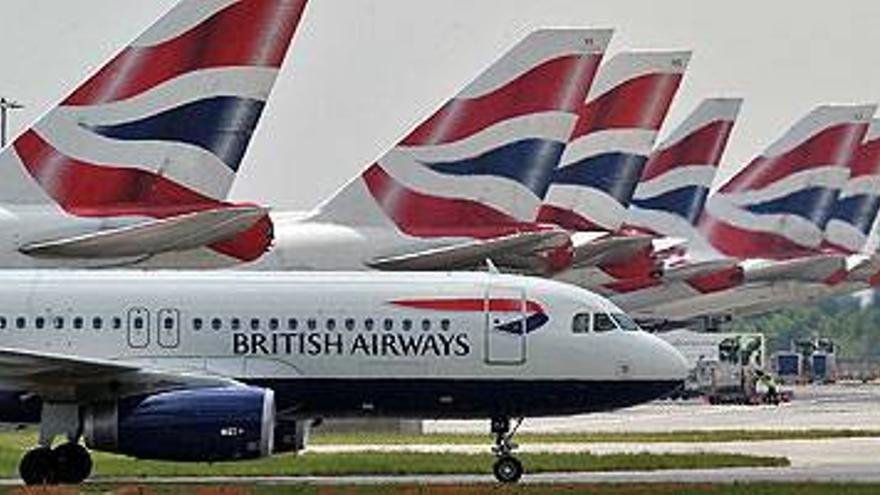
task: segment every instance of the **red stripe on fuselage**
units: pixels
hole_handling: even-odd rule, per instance
[[[189,31],[173,39],[152,47],[128,47],[68,98],[62,105],[75,106],[94,105],[127,99],[183,74],[203,69],[235,66],[280,67],[306,4],[306,0],[290,3],[277,0],[243,0],[219,12]]]
[[[583,106],[579,112],[579,118],[572,136],[573,139],[598,131],[614,129],[637,129],[658,130],[664,120],[681,81],[681,74],[649,74],[626,81],[615,88]]]
[[[439,311],[460,312],[480,312],[484,311],[499,312],[522,312],[525,303],[525,311],[531,313],[543,313],[544,309],[539,303],[532,301],[524,301],[517,299],[439,299],[405,300],[390,301],[393,305],[415,309]]]
[[[422,146],[442,144],[459,141],[493,125],[515,117],[550,111],[572,112],[583,101],[595,75],[601,56],[592,55],[588,57],[574,56],[563,57],[546,62],[530,70],[518,78],[489,94],[473,99],[453,99],[402,141],[402,146]]]

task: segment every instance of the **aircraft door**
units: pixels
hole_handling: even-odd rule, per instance
[[[527,342],[525,302],[524,291],[518,288],[506,287],[490,287],[487,293],[485,301],[486,322],[485,359],[487,364],[496,365],[520,365],[526,362]]]
[[[128,345],[132,348],[139,349],[143,349],[149,346],[150,340],[150,312],[145,308],[133,308],[128,311],[127,320],[127,335]]]
[[[157,329],[159,346],[166,349],[173,349],[178,347],[180,343],[180,312],[175,309],[160,309],[157,314]]]

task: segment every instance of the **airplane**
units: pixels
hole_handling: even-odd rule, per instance
[[[681,384],[687,372],[685,359],[671,345],[644,331],[610,301],[584,289],[546,279],[485,272],[270,272],[206,271],[0,270],[0,390],[0,421],[39,423],[39,445],[21,458],[20,475],[27,484],[78,483],[88,478],[93,463],[87,448],[139,458],[186,462],[217,462],[250,459],[304,449],[310,422],[326,417],[490,418],[497,459],[493,469],[499,481],[517,482],[524,469],[513,453],[511,420],[537,416],[579,414],[625,407],[659,398]]]
[[[24,268],[59,267],[109,267],[136,264],[162,253],[176,253],[167,266],[225,266],[259,258],[272,244],[271,223],[265,208],[250,204],[233,204],[225,200],[263,110],[306,5],[306,0],[253,0],[217,1],[183,0],[0,153],[0,266]],[[202,247],[214,255],[201,259],[181,253]]]
[[[659,286],[616,296],[612,299],[642,320],[679,322],[697,320],[709,321],[710,328],[751,305],[784,305],[792,296],[792,288],[804,283],[838,284],[844,273],[846,256],[823,248],[824,231],[839,193],[850,173],[851,160],[865,135],[870,117],[876,109],[873,105],[823,106],[811,112],[709,198],[699,224],[700,236],[689,240],[688,251],[692,257],[691,277],[669,281]],[[701,272],[703,262],[708,269]],[[724,266],[735,261],[735,266]]]

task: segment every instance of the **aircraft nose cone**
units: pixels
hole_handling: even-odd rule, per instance
[[[648,371],[656,380],[675,381],[685,381],[690,370],[688,362],[679,350],[664,340],[653,335],[645,335],[650,341],[650,353],[651,357],[647,365]]]

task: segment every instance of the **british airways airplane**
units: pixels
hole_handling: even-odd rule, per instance
[[[147,459],[204,462],[250,459],[303,448],[310,422],[325,417],[491,418],[497,458],[495,473],[501,481],[517,481],[524,470],[513,454],[511,420],[534,416],[578,414],[624,407],[658,398],[678,386],[686,374],[686,362],[672,346],[641,330],[623,311],[595,293],[553,281],[492,273],[450,273],[156,272],[13,270],[0,272],[0,390],[0,422],[40,422],[40,445],[24,455],[19,472],[26,483],[78,483],[88,477],[93,463],[81,439],[92,449]]]

